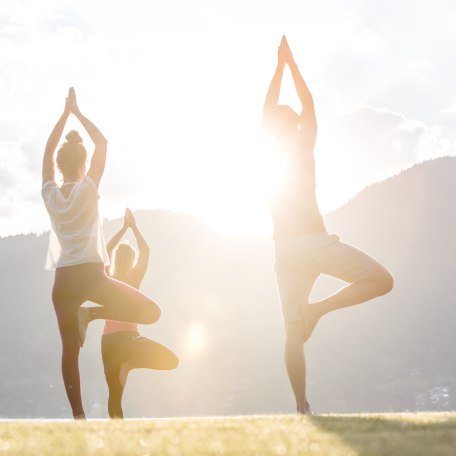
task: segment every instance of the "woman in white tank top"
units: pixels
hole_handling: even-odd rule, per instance
[[[51,221],[51,230],[46,265],[46,269],[55,269],[55,279],[52,295],[62,341],[62,375],[74,418],[85,418],[81,395],[78,361],[80,348],[83,344],[88,324],[95,319],[106,319],[145,324],[152,324],[160,318],[160,308],[148,297],[136,289],[105,275],[105,264],[109,263],[98,214],[98,186],[104,171],[107,149],[107,141],[97,127],[79,111],[74,90],[70,88],[64,111],[51,133],[45,148],[42,172],[43,181],[42,196]],[[86,161],[87,155],[78,131],[70,131],[58,151],[56,159],[58,170],[63,178],[63,184],[59,187],[55,180],[54,155],[70,113],[75,115],[96,145],[87,174]],[[99,305],[91,307],[80,307],[86,301],[91,301]]]

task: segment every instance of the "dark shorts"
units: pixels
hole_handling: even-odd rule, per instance
[[[102,336],[101,346],[102,358],[106,376],[113,374],[116,375],[119,371],[122,364],[129,361],[132,351],[134,351],[137,344],[143,337],[136,331],[121,331],[112,333]]]
[[[158,370],[168,370],[175,369],[179,362],[178,358],[170,349],[159,343],[142,336],[136,331],[121,331],[108,334],[102,336],[101,347],[105,376],[110,387],[115,387],[120,385],[120,379],[119,375],[123,363],[128,364],[129,369],[142,368]]]

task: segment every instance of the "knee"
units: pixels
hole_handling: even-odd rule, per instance
[[[303,326],[301,322],[297,323],[293,323],[287,324],[286,333],[286,341],[285,341],[287,349],[294,349],[292,348],[300,349],[303,345],[305,341],[304,334],[304,330]]]
[[[142,318],[143,322],[143,324],[152,324],[156,322],[160,319],[161,315],[161,311],[160,307],[153,302],[152,302],[148,304],[150,305],[144,306],[146,307],[143,312]]]
[[[179,364],[179,358],[175,355],[173,354],[169,359],[167,368],[168,370],[172,370],[177,368]]]
[[[390,292],[393,288],[394,284],[394,279],[392,275],[386,269],[376,274],[375,278],[375,282],[376,286],[377,296],[381,296],[386,294]]]

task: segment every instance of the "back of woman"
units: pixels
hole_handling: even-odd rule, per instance
[[[54,180],[45,182],[42,188],[43,199],[51,220],[51,226],[50,239],[45,268],[49,269],[92,262],[109,263],[98,214],[98,191],[94,181],[90,176],[86,175],[81,182],[73,183],[69,195],[65,196]]]

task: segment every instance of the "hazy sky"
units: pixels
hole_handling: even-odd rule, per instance
[[[266,193],[270,169],[259,130],[262,104],[276,61],[277,47],[282,33],[286,33],[298,63],[314,95],[319,125],[316,153],[319,183],[318,194],[323,212],[337,207],[365,186],[424,159],[455,153],[456,97],[452,90],[456,76],[454,63],[456,36],[456,4],[451,1],[374,0],[238,1],[62,0],[1,0],[0,5],[0,235],[44,230],[49,222],[40,197],[42,151],[48,136],[62,110],[68,86],[75,85],[81,111],[97,124],[109,140],[108,163],[101,187],[103,215],[109,218],[120,216],[127,204],[134,209],[161,208],[190,213],[221,232],[268,232],[270,226]],[[297,105],[288,74],[282,101]],[[76,122],[70,122],[69,128],[79,127]]]

